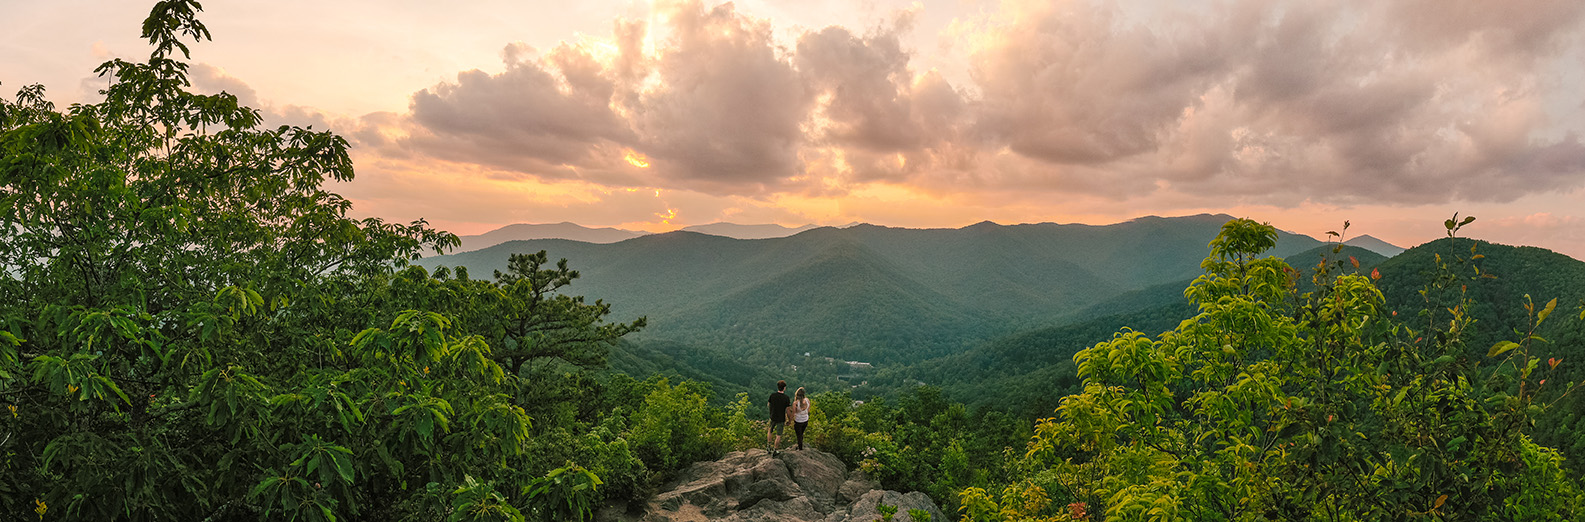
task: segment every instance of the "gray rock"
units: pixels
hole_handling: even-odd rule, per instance
[[[645,503],[642,515],[615,509],[601,510],[605,520],[615,522],[701,522],[718,521],[741,522],[868,522],[880,519],[876,504],[884,503],[900,507],[895,522],[913,522],[907,515],[908,509],[922,509],[932,514],[932,522],[947,522],[947,518],[925,494],[877,490],[877,484],[860,472],[849,472],[837,457],[815,450],[789,451],[773,457],[762,449],[730,453],[718,461],[698,463],[681,472],[658,494]]]
[[[841,485],[836,496],[836,502],[843,504],[851,504],[872,490],[878,489],[879,485],[875,482],[871,480],[860,471],[854,471],[849,475],[849,479]]]
[[[949,520],[926,494],[918,492],[901,493],[889,490],[874,490],[865,494],[857,501],[852,504],[848,520],[850,522],[868,522],[880,520],[881,516],[876,508],[878,504],[896,505],[898,509],[893,522],[915,522],[907,514],[910,509],[920,509],[929,513],[931,522],[943,522]]]
[[[779,459],[785,463],[792,478],[802,488],[821,513],[831,512],[834,507],[839,491],[847,476],[846,466],[834,455],[812,450],[784,452]]]
[[[685,500],[682,494],[673,491],[660,494],[656,498],[655,503],[662,509],[669,511],[676,511],[682,506]]]
[[[732,522],[786,522],[797,521],[816,522],[821,520],[821,516],[807,497],[798,497],[783,501],[775,501],[767,500],[759,502],[751,508],[740,511],[725,519]]]
[[[737,471],[727,475],[723,479],[724,486],[730,494],[738,494],[745,490],[746,487],[754,481],[752,470],[737,470]]]
[[[804,496],[804,492],[796,483],[780,477],[753,482],[739,498],[738,505],[738,510],[746,510],[763,500],[767,500],[775,502],[781,502]]]
[[[753,481],[781,478],[790,480],[791,477],[788,468],[784,462],[778,459],[772,458],[766,458],[753,465],[750,475]]]
[[[645,513],[641,519],[641,522],[709,522],[711,518],[703,514],[701,509],[697,506],[687,505],[683,505],[680,509],[674,512],[661,512],[653,511]]]
[[[733,511],[737,510],[739,503],[738,499],[730,498],[722,498],[714,501],[702,509],[702,513],[706,516],[715,519],[724,518]]]

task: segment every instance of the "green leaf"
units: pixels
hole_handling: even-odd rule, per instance
[[[1538,325],[1548,317],[1554,310],[1558,301],[1557,298],[1552,298],[1545,306],[1542,311],[1539,312],[1536,323]]]
[[[350,458],[345,454],[339,452],[331,456],[336,466],[337,471],[343,481],[348,484],[352,484],[354,477],[354,469]]]
[[[1520,345],[1514,342],[1504,340],[1506,341],[1500,341],[1492,346],[1487,353],[1487,357],[1495,357],[1519,347]]]
[[[281,477],[275,476],[269,476],[254,487],[249,494],[250,497],[256,497],[268,489],[276,485],[281,481]]]

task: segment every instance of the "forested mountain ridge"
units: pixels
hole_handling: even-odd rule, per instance
[[[1362,235],[1356,237],[1350,238],[1343,242],[1345,245],[1363,248],[1385,257],[1392,257],[1404,251],[1405,248],[1395,245],[1369,235]]]
[[[1555,298],[1559,310],[1572,310],[1576,314],[1560,314],[1542,326],[1542,337],[1548,337],[1566,326],[1567,315],[1576,315],[1585,301],[1585,262],[1543,248],[1524,246],[1512,246],[1462,238],[1437,240],[1417,246],[1378,265],[1382,277],[1379,285],[1386,297],[1388,305],[1400,313],[1416,313],[1427,306],[1427,299],[1418,293],[1435,274],[1439,263],[1454,265],[1467,264],[1485,275],[1464,286],[1473,302],[1470,312],[1475,320],[1468,335],[1471,349],[1483,351],[1498,339],[1513,334],[1515,330],[1527,331],[1528,321],[1523,305],[1527,295],[1538,307]],[[1448,304],[1434,299],[1431,304]]]
[[[868,225],[813,229],[785,238],[741,240],[688,232],[657,234],[601,245],[561,240],[513,241],[482,250],[417,260],[423,267],[458,266],[482,276],[502,266],[509,253],[545,251],[552,257],[574,259],[583,295],[613,303],[613,318],[650,317],[651,327],[639,340],[663,339],[721,347],[755,346],[753,353],[795,354],[807,351],[862,360],[906,362],[960,350],[981,340],[1029,328],[1057,324],[1055,319],[1129,291],[1193,277],[1205,245],[1230,216],[1202,215],[1172,218],[1148,217],[1106,226],[1052,224],[1002,225],[986,222],[958,229],[906,229]],[[1295,253],[1321,244],[1306,236],[1281,234],[1276,252]]]
[[[459,236],[460,244],[455,251],[464,252],[479,250],[510,241],[540,239],[562,239],[595,243],[610,243],[638,237],[641,233],[612,228],[591,228],[567,222],[552,224],[517,224],[509,225],[477,235]]]
[[[1196,313],[1182,291],[1192,282],[1187,279],[1121,294],[1068,315],[1061,324],[1014,333],[987,341],[963,352],[883,371],[870,383],[878,388],[893,389],[911,382],[940,386],[949,398],[974,406],[1001,409],[1034,416],[1049,415],[1061,397],[1077,391],[1073,354],[1108,338],[1124,326],[1149,335],[1167,330]],[[1470,351],[1484,353],[1495,340],[1527,329],[1523,295],[1530,294],[1538,307],[1557,297],[1560,311],[1538,333],[1554,342],[1543,347],[1569,360],[1585,361],[1585,351],[1578,350],[1585,328],[1578,315],[1585,302],[1585,263],[1544,249],[1529,247],[1513,247],[1463,239],[1454,247],[1443,240],[1422,245],[1390,259],[1359,246],[1328,244],[1285,257],[1285,262],[1297,272],[1292,276],[1299,292],[1315,291],[1313,279],[1319,264],[1326,263],[1333,275],[1377,273],[1390,310],[1413,315],[1426,305],[1419,292],[1433,282],[1438,254],[1452,261],[1456,248],[1468,258],[1471,245],[1484,257],[1477,260],[1492,277],[1470,283],[1475,323],[1467,334]]]
[[[1196,309],[1183,293],[1193,280],[1186,279],[1121,294],[1063,317],[1062,324],[1019,332],[990,340],[962,352],[882,372],[871,382],[876,388],[893,389],[911,381],[940,386],[949,398],[973,406],[1011,411],[1026,417],[1049,416],[1063,396],[1078,392],[1079,382],[1072,356],[1079,351],[1110,337],[1124,327],[1150,335],[1168,330],[1196,313]],[[1327,262],[1347,273],[1366,272],[1386,258],[1361,247],[1327,244],[1288,256],[1285,261],[1298,271],[1294,276],[1301,289],[1315,287],[1310,281],[1318,263]]]
[[[508,225],[479,234],[459,236],[461,244],[453,253],[469,252],[491,247],[511,241],[543,239],[562,239],[594,243],[612,243],[650,234],[646,232],[606,227],[587,227],[570,222],[540,224],[524,223]],[[722,222],[683,227],[683,231],[740,239],[760,239],[784,237],[817,227],[813,225],[790,227],[774,224],[747,225]]]
[[[738,239],[765,239],[785,237],[818,227],[817,225],[804,225],[796,227],[788,227],[776,224],[741,224],[725,222],[717,222],[703,225],[693,225],[682,228],[683,231],[687,231],[733,238]]]

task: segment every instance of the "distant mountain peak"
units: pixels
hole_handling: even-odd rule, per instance
[[[642,235],[642,233],[613,228],[591,228],[569,222],[561,222],[552,224],[539,224],[523,223],[507,225],[485,233],[476,235],[458,236],[462,243],[456,252],[466,252],[479,250],[511,241],[541,239],[562,239],[592,243],[614,243]]]
[[[777,224],[741,224],[726,222],[718,222],[702,225],[694,225],[682,228],[681,230],[738,239],[770,239],[790,236],[810,229],[818,228],[814,225],[804,225],[796,227],[789,227]]]
[[[1221,214],[1201,213],[1192,215],[1178,216],[1169,216],[1147,215],[1137,217],[1124,222],[1163,221],[1188,221],[1203,222],[1212,221],[1220,223],[1236,218],[1227,214]]]
[[[1404,251],[1405,249],[1369,235],[1361,235],[1344,241],[1345,245],[1355,246],[1369,250],[1390,258]]]

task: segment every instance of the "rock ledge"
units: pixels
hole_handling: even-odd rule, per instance
[[[601,513],[601,521],[682,522],[725,521],[736,522],[867,522],[881,520],[876,505],[883,504],[899,506],[894,522],[914,522],[907,514],[910,509],[921,509],[930,513],[932,522],[949,521],[929,497],[919,492],[902,493],[880,489],[860,471],[849,472],[841,461],[833,455],[816,450],[784,451],[773,457],[761,448],[727,454],[720,461],[695,463],[647,502],[641,515],[619,515],[612,510]]]

